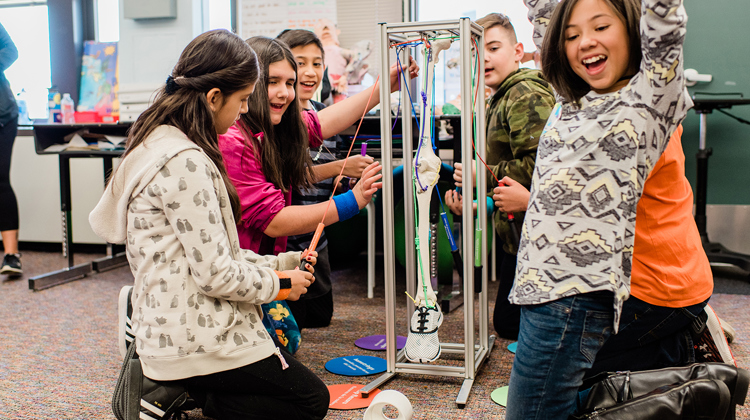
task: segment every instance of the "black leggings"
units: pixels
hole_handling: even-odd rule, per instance
[[[515,271],[517,259],[515,255],[508,254],[503,249],[499,240],[496,249],[497,260],[499,271],[499,287],[494,310],[493,319],[494,328],[499,337],[512,340],[517,340],[519,331],[520,319],[520,306],[512,304],[507,300],[514,283]]]
[[[17,134],[17,122],[15,119],[0,127],[0,231],[5,231],[18,230],[19,226],[19,219],[17,202],[15,194],[10,183],[10,168],[13,145]]]
[[[309,328],[320,328],[329,326],[331,322],[334,309],[334,304],[332,296],[331,275],[331,269],[327,245],[320,250],[314,270],[314,275],[316,280],[308,290],[307,294],[302,296],[296,301],[286,301],[300,329]],[[321,290],[328,290],[322,293]]]
[[[185,380],[189,393],[203,409],[203,415],[223,420],[277,419],[324,419],[330,403],[330,396],[326,385],[311,371],[282,348],[281,351],[289,367],[283,371],[279,358],[275,355],[240,368]]]

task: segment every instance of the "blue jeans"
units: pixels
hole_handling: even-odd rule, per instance
[[[596,292],[563,298],[546,304],[522,306],[518,346],[510,377],[506,420],[532,419],[537,420],[567,419],[574,409],[576,397],[585,373],[592,365],[599,350],[612,332],[614,319],[613,294],[609,292]]]
[[[653,305],[631,296],[624,302],[618,333],[609,338],[598,354],[593,366],[585,377],[591,377],[601,372],[630,370],[636,371],[688,365],[695,362],[695,357],[690,326],[695,319],[702,311],[707,302],[681,308],[672,308]]]

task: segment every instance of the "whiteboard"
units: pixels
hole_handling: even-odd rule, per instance
[[[237,0],[239,23],[239,35],[244,39],[259,35],[271,37],[276,37],[283,29],[314,29],[315,24],[321,19],[328,19],[335,23],[337,22],[337,0]]]

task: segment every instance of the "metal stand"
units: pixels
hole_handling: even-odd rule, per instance
[[[728,250],[722,244],[710,241],[707,234],[706,221],[708,163],[708,159],[712,153],[712,149],[706,147],[707,115],[717,108],[729,108],[733,105],[740,105],[750,103],[749,101],[740,102],[736,100],[731,102],[720,102],[720,100],[704,101],[695,99],[695,109],[700,118],[699,127],[699,149],[696,155],[697,163],[696,196],[696,207],[695,220],[701,239],[702,244],[710,263],[727,264],[738,267],[750,275],[750,256]]]
[[[367,255],[368,253],[367,272],[367,297],[371,299],[374,298],[375,276],[375,255],[376,251],[375,225],[376,218],[375,211],[375,204],[371,201],[366,206],[367,212],[368,232]]]
[[[394,218],[393,155],[391,131],[392,118],[390,112],[381,112],[381,122],[383,177],[383,208],[384,238],[387,372],[361,389],[360,394],[365,397],[376,388],[401,373],[463,377],[464,381],[456,399],[457,406],[462,409],[467,402],[477,371],[489,356],[494,342],[494,336],[488,336],[487,270],[481,270],[482,292],[478,294],[479,309],[479,320],[478,337],[475,336],[474,294],[474,268],[470,263],[463,266],[464,344],[441,343],[441,354],[455,353],[464,355],[463,366],[432,364],[405,363],[403,353],[396,354],[396,339]],[[446,36],[458,36],[460,44],[460,53],[462,113],[461,118],[462,159],[464,167],[470,167],[473,153],[471,142],[473,125],[471,112],[473,95],[471,83],[472,37],[479,46],[483,45],[483,29],[467,18],[452,21],[396,23],[392,24],[380,23],[381,75],[389,74],[390,65],[390,48],[392,44],[415,38]],[[405,235],[407,243],[405,254],[407,291],[414,297],[416,286],[416,266],[414,236],[414,213],[408,210],[415,201],[410,172],[404,169]],[[463,224],[463,254],[466,260],[471,261],[475,251],[481,252],[483,267],[487,267],[486,241],[481,242],[482,250],[475,250],[473,241],[465,238],[473,238],[474,218],[467,217]],[[413,167],[412,118],[402,118],[404,168]],[[473,190],[470,176],[464,179],[464,214],[472,214]],[[388,111],[391,107],[389,87],[387,83],[381,83],[380,97],[381,109]],[[484,86],[483,49],[478,49],[479,76],[478,86]],[[484,128],[476,131],[476,149],[482,152],[485,147]],[[487,215],[486,206],[478,206],[479,226],[486,226]],[[480,124],[484,124],[484,108],[483,101],[476,108],[476,117]],[[486,180],[480,176],[476,191],[486,191]],[[408,111],[409,96],[402,90],[401,99]],[[413,309],[409,304],[404,318],[408,325]],[[408,57],[402,57],[401,63],[408,63]],[[405,85],[410,82],[407,71]]]

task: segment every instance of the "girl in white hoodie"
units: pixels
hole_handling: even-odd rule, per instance
[[[248,97],[252,93],[259,75],[257,56],[243,40],[226,30],[216,30],[199,35],[185,49],[154,104],[142,114],[130,130],[125,156],[89,219],[95,232],[110,243],[126,242],[128,259],[135,281],[132,293],[132,329],[144,376],[156,381],[180,381],[207,415],[227,419],[283,418],[288,419],[321,419],[327,412],[329,396],[326,386],[314,373],[275,346],[262,324],[261,304],[280,299],[299,299],[314,279],[311,274],[317,253],[306,255],[308,272],[295,270],[302,260],[299,251],[264,257],[240,248],[235,223],[239,206],[237,193],[226,174],[217,140],[248,108]]]

